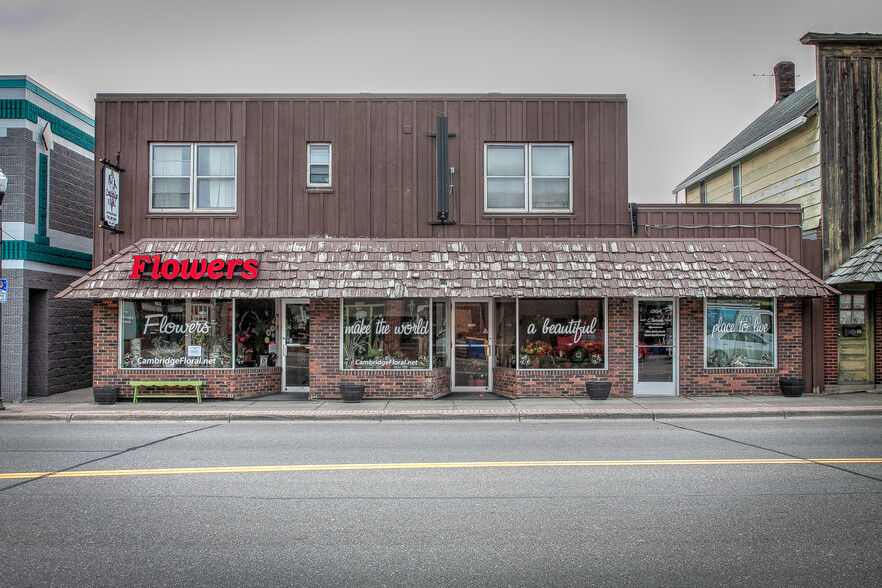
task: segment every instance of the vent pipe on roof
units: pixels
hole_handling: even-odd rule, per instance
[[[452,178],[455,170],[449,164],[449,137],[455,137],[456,133],[449,133],[447,116],[438,116],[436,122],[436,132],[427,135],[436,139],[436,219],[428,223],[432,225],[456,224],[450,217],[450,202],[453,189]]]
[[[787,61],[781,61],[773,68],[776,88],[776,104],[788,96],[794,93],[795,89],[795,66],[793,62]]]

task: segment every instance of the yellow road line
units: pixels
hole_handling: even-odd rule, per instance
[[[784,458],[780,459],[727,459],[705,460],[637,460],[615,461],[540,461],[405,463],[345,464],[250,466],[117,470],[0,473],[0,479],[16,479],[130,476],[155,475],[288,472],[309,471],[382,470],[407,469],[497,468],[524,467],[609,467],[636,466],[691,466],[714,465],[775,465],[798,464],[875,464],[882,463],[882,458],[855,458],[811,459]]]

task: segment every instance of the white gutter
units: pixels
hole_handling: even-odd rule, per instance
[[[677,194],[680,190],[693,185],[708,177],[714,173],[722,169],[731,165],[745,156],[766,145],[796,128],[806,123],[809,117],[807,115],[803,115],[779,128],[739,151],[724,160],[698,175],[687,180],[675,188],[672,193]]]

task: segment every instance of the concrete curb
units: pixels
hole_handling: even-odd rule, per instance
[[[271,422],[380,421],[498,420],[521,421],[562,420],[651,420],[674,419],[835,417],[882,416],[882,406],[822,406],[815,407],[690,408],[670,409],[544,409],[522,410],[467,409],[441,410],[252,410],[222,411],[178,410],[115,410],[89,409],[72,411],[68,410],[22,410],[8,409],[0,412],[0,421],[48,422],[130,422],[134,421],[173,422],[193,421],[206,422],[264,421]]]

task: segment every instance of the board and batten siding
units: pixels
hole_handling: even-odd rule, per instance
[[[804,231],[812,231],[818,228],[821,216],[820,145],[818,138],[818,115],[813,115],[801,126],[741,160],[742,194],[742,204],[798,204],[803,208],[802,227]],[[707,202],[713,204],[732,204],[733,190],[731,165],[707,178]],[[700,202],[699,187],[697,183],[686,190],[686,203],[695,204]]]
[[[823,206],[825,242],[824,277],[828,276],[882,230],[882,94],[882,46],[879,42],[863,44],[827,43],[822,39],[818,41],[818,82],[822,136],[821,145],[824,201]]]
[[[94,263],[100,262],[143,237],[261,238],[322,236],[396,238],[522,238],[613,237],[630,235],[627,201],[627,104],[624,96],[544,95],[192,95],[101,95],[96,98],[96,156],[114,159],[119,151],[122,173],[120,197],[122,235],[96,229]],[[484,212],[484,144],[492,142],[556,142],[572,144],[573,212],[563,214],[490,214]],[[232,142],[238,145],[237,178],[237,210],[233,213],[149,213],[150,144],[169,142]],[[450,165],[455,168],[451,206],[453,225],[429,225],[436,217],[434,136],[437,115],[449,113]],[[332,188],[306,188],[306,149],[309,142],[332,143]]]

